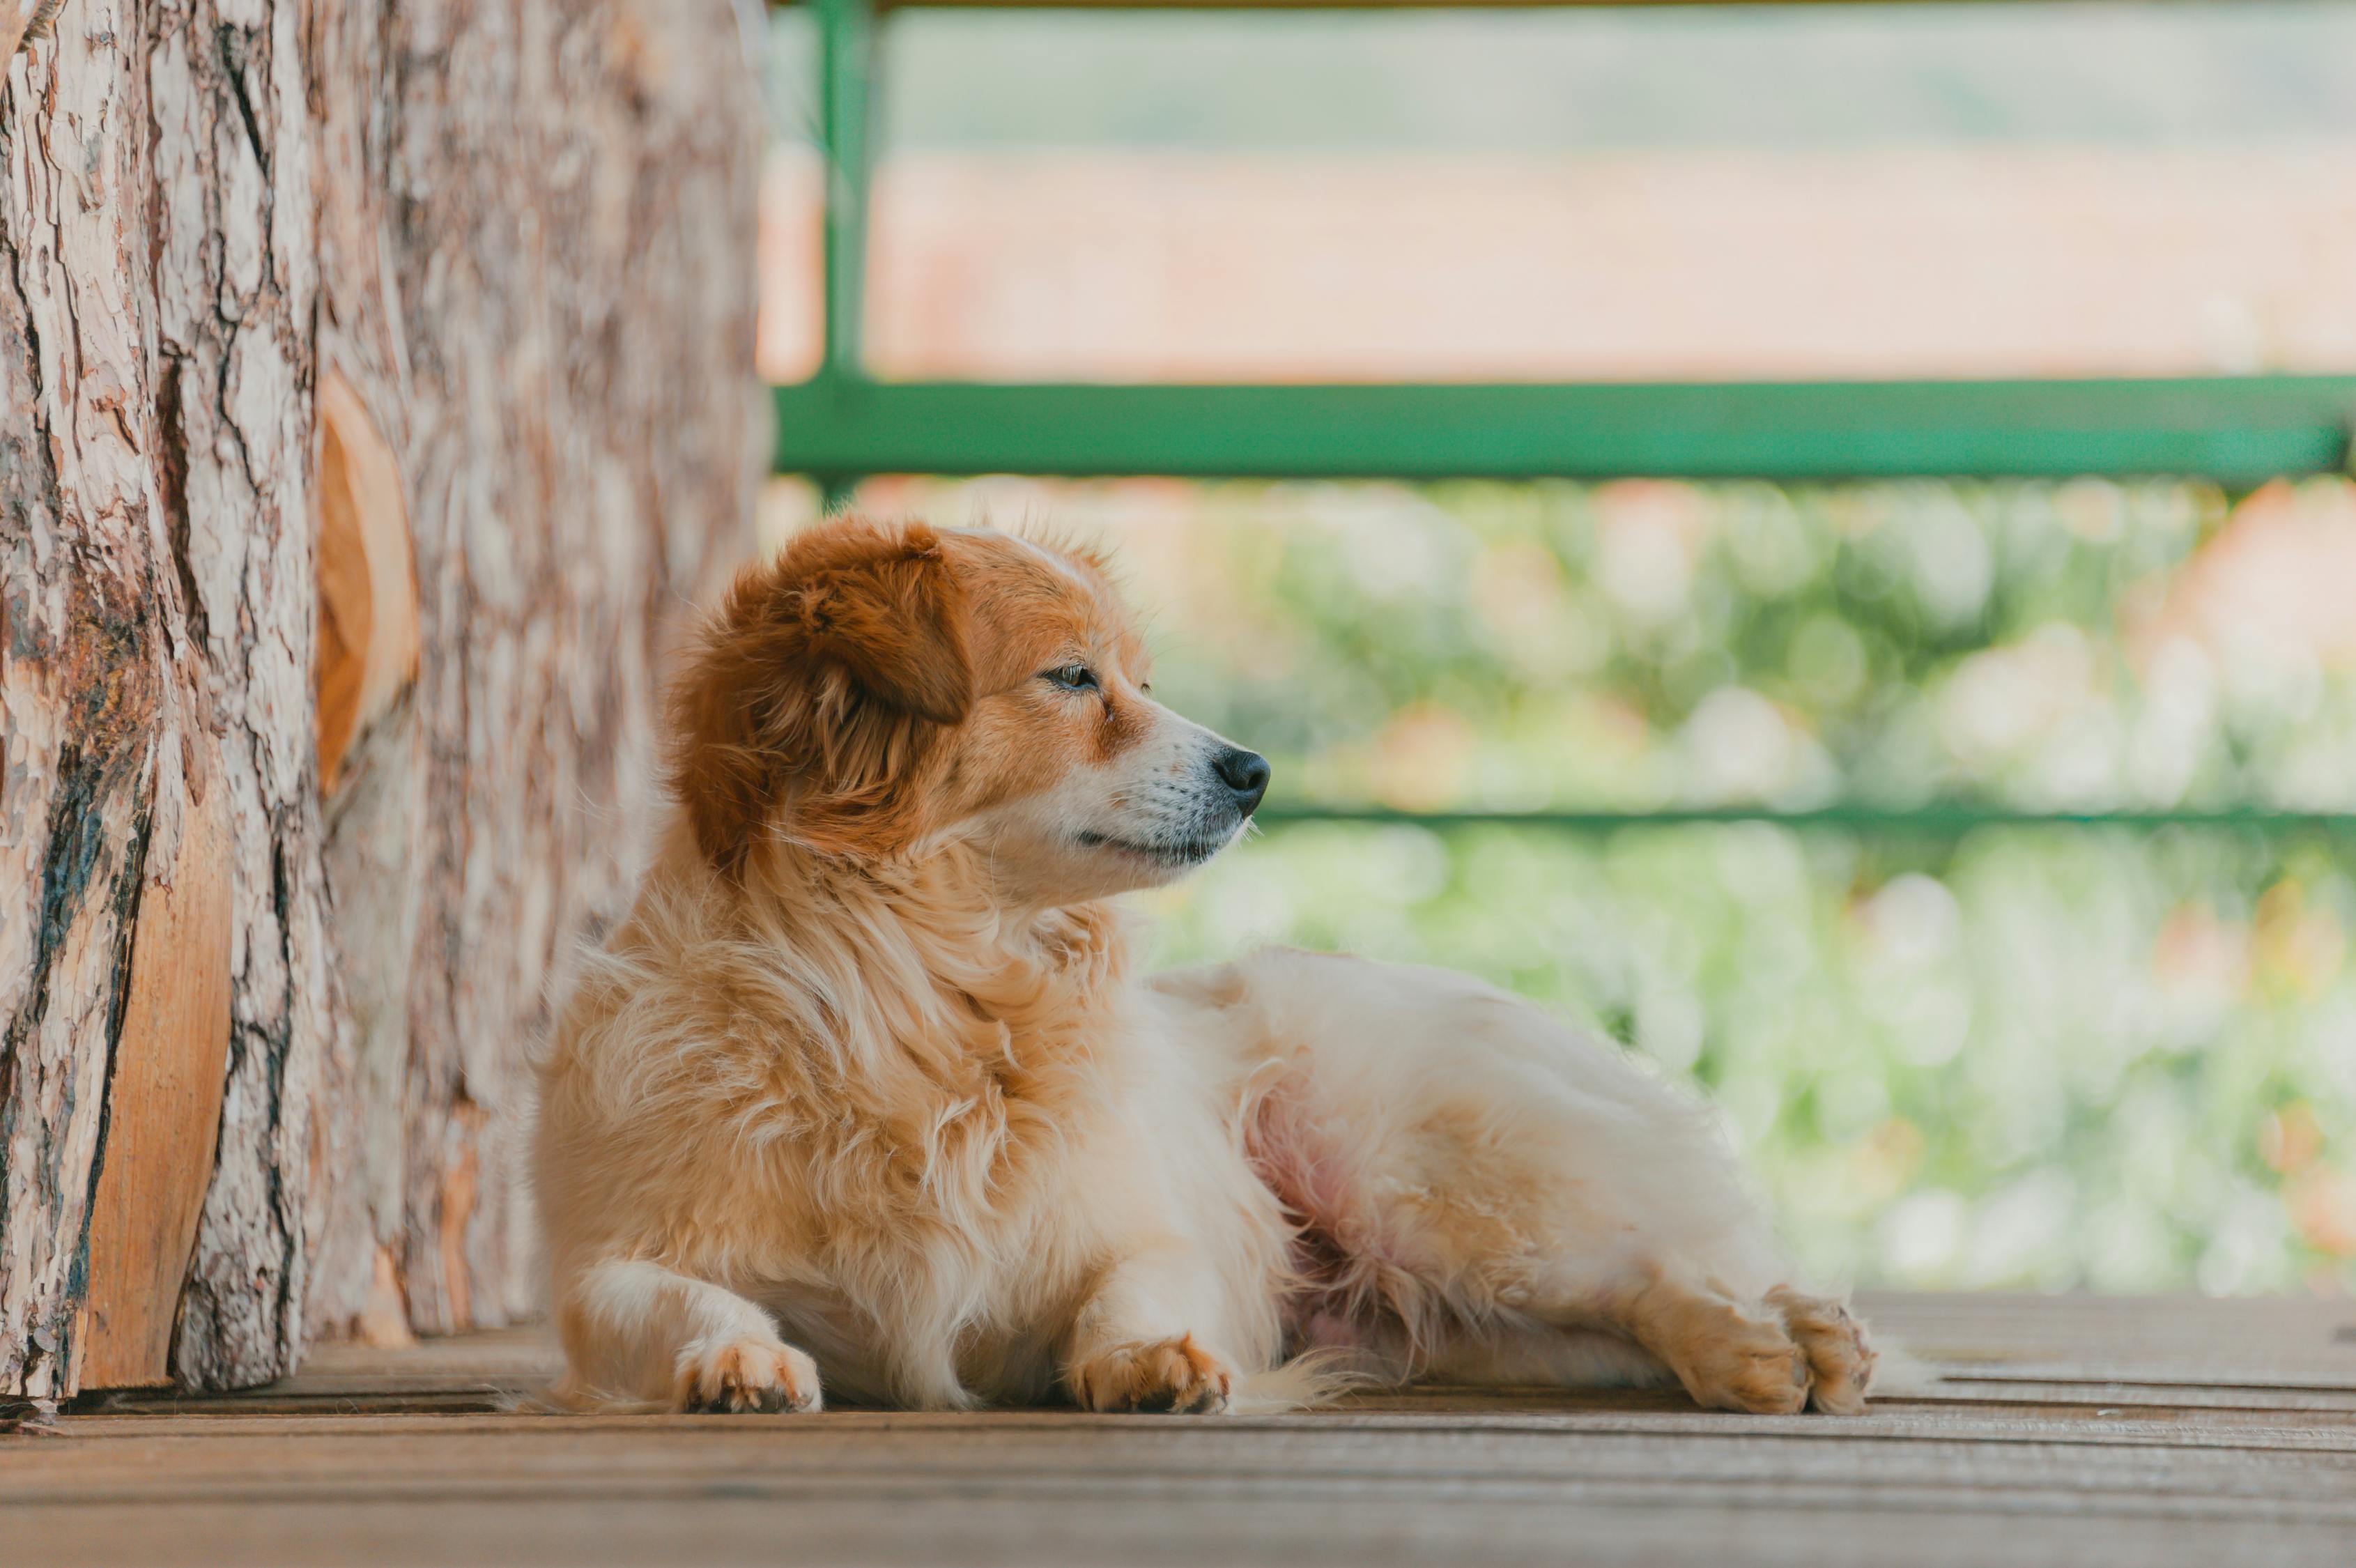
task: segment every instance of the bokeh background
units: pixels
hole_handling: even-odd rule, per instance
[[[1659,1070],[1708,1085],[1808,1263],[1859,1284],[2237,1292],[2356,1286],[2356,826],[2233,820],[2242,811],[2356,811],[2356,488],[2319,480],[2238,496],[2186,484],[1583,485],[868,480],[856,504],[884,514],[1087,529],[1116,544],[1158,650],[1157,694],[1272,757],[1279,779],[1264,832],[1150,907],[1166,961],[1283,940],[1471,969],[1611,1034]],[[906,13],[889,23],[865,330],[879,375],[966,380],[1569,380],[2174,374],[2356,370],[2356,5],[2242,3],[1385,15]],[[760,357],[773,381],[807,377],[819,358],[819,174],[807,19],[773,16]],[[1494,825],[1378,820],[1387,813],[1751,810],[1831,811],[1833,821]],[[817,514],[815,490],[780,478],[763,505],[774,538]],[[1990,822],[2007,813],[2134,813],[2115,824]]]

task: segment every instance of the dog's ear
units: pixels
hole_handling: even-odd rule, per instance
[[[846,518],[800,535],[771,562],[743,573],[693,652],[673,699],[674,779],[703,854],[723,872],[734,873],[758,836],[782,815],[790,837],[830,852],[873,854],[888,848],[917,825],[914,781],[947,728],[963,721],[974,699],[964,590],[937,533],[923,525],[881,526]]]

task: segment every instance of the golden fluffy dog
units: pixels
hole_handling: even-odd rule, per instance
[[[1325,1370],[1357,1379],[1681,1385],[1702,1404],[1748,1412],[1858,1411],[1875,1359],[1840,1304],[1801,1293],[1701,1112],[1601,1042],[1469,978],[1281,950],[1207,970],[1140,977],[1115,895],[1176,877],[1238,837],[1268,783],[1266,763],[1152,701],[1146,654],[1097,561],[1003,534],[836,520],[740,579],[691,657],[673,704],[676,807],[627,918],[583,965],[541,1064],[535,1174],[569,1370],[560,1395],[584,1408],[816,1409],[825,1389],[926,1409],[1066,1397],[1088,1410],[1206,1412],[1314,1398]]]

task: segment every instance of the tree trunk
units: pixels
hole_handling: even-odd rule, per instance
[[[750,359],[755,104],[737,20],[727,5],[511,0],[72,0],[10,61],[0,100],[0,1391],[44,1397],[166,1377],[203,1387],[255,1383],[290,1368],[307,1333],[401,1334],[506,1322],[533,1305],[526,1219],[512,1168],[527,1049],[562,948],[618,895],[651,794],[655,691],[667,627],[741,553],[765,442]]]

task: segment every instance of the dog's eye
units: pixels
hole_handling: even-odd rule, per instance
[[[1044,671],[1042,678],[1066,690],[1076,692],[1099,689],[1099,682],[1094,671],[1085,665],[1072,664]]]

